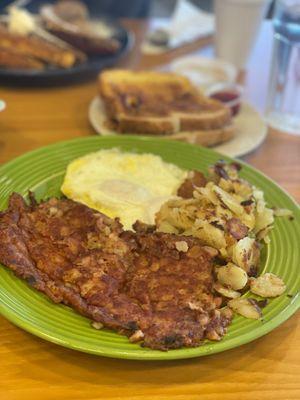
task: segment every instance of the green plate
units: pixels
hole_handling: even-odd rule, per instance
[[[64,305],[55,305],[42,294],[29,287],[26,283],[16,277],[5,267],[0,267],[0,313],[21,328],[42,338],[66,347],[103,356],[145,360],[160,360],[190,358],[220,352],[249,342],[269,332],[288,318],[299,308],[300,300],[299,292],[300,276],[299,272],[300,254],[299,238],[300,232],[300,211],[295,202],[271,180],[245,164],[241,175],[255,185],[263,189],[269,205],[288,208],[294,212],[295,219],[291,221],[283,218],[276,218],[275,228],[270,235],[271,243],[262,250],[261,271],[270,271],[282,277],[287,285],[287,293],[278,298],[273,299],[263,311],[263,320],[251,320],[237,316],[230,327],[228,333],[222,341],[216,343],[208,342],[197,348],[175,350],[163,352],[142,348],[136,344],[130,344],[127,338],[108,330],[98,331],[90,327],[90,321]],[[82,138],[71,141],[58,143],[26,154],[8,163],[0,168],[0,208],[4,209],[7,205],[8,196],[13,190],[25,195],[29,189],[34,191],[38,198],[57,195],[68,163],[75,158],[96,150],[114,147],[137,152],[149,152],[160,155],[163,159],[188,169],[194,168],[205,171],[209,165],[224,157],[211,150],[177,142],[138,137],[120,136],[116,137],[98,137]]]

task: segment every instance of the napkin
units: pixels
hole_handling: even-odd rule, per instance
[[[167,20],[166,19],[154,20],[150,28],[150,30],[162,29],[168,32],[170,39],[167,47],[153,45],[147,39],[141,49],[146,53],[160,53],[180,46],[185,43],[190,42],[201,37],[207,36],[213,33],[215,28],[215,19],[214,15],[203,11],[193,4],[186,0],[178,0],[175,9],[171,18]]]

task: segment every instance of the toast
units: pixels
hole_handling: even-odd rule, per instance
[[[139,133],[155,135],[173,135],[185,131],[196,131],[221,129],[226,125],[230,124],[231,118],[230,110],[218,101],[205,97],[193,86],[187,78],[172,73],[150,72],[140,72],[121,70],[110,70],[99,74],[99,93],[103,100],[108,117],[113,123],[118,133]]]
[[[220,128],[204,130],[186,131],[178,132],[174,134],[165,134],[161,136],[167,139],[176,140],[209,147],[225,142],[232,138],[236,133],[236,126],[231,121]],[[97,101],[90,112],[90,117],[93,125],[98,132],[105,136],[118,134],[115,122],[108,117],[104,102],[99,96]],[[131,129],[124,133],[130,134],[134,133],[136,134],[151,135],[151,133],[147,132],[145,127],[142,131],[143,125],[142,123],[138,126],[141,128],[141,132],[133,132]]]

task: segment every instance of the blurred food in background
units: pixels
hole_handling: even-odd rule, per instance
[[[61,0],[53,5],[48,3],[41,7],[39,14],[33,14],[24,9],[18,8],[13,6],[8,8],[8,13],[0,16],[0,66],[9,69],[25,69],[40,70],[50,68],[69,68],[86,61],[89,56],[113,54],[119,50],[120,44],[115,34],[114,28],[110,26],[108,22],[104,20],[91,18],[85,3],[75,0]]]
[[[56,36],[89,55],[97,55],[117,52],[121,44],[113,37],[114,33],[113,29],[101,20],[94,20],[90,18],[88,9],[85,4],[77,0],[67,0],[56,3],[55,5],[47,4],[41,7],[40,14],[45,28],[50,32]]]

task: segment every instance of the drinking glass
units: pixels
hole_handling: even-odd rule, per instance
[[[300,135],[300,0],[277,0],[275,7],[273,24],[274,32],[274,37],[272,61],[266,111],[266,118],[270,125],[283,131]]]
[[[271,0],[214,0],[214,8],[216,19],[216,24],[215,47],[217,57],[225,60],[233,64],[240,69],[244,69],[247,63],[250,54],[254,45],[260,29],[261,23]]]

